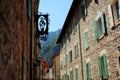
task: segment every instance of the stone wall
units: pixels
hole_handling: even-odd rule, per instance
[[[27,16],[26,4],[26,0],[9,0],[11,1],[5,0],[1,0],[0,3],[0,80],[22,80],[22,51],[26,52],[27,58],[29,60],[30,47],[30,25]],[[29,75],[29,66],[28,68],[28,73]],[[26,65],[30,65],[28,61],[28,64]],[[28,80],[29,80],[29,76],[28,76]]]
[[[81,17],[80,22],[81,39],[82,47],[83,45],[82,49],[84,67],[84,76],[86,80],[86,63],[89,58],[91,64],[91,68],[92,78],[94,80],[100,80],[99,74],[98,61],[97,57],[101,55],[101,51],[106,51],[108,66],[109,76],[109,80],[115,80],[120,76],[117,76],[117,73],[119,69],[118,67],[119,63],[118,58],[120,53],[117,48],[119,45],[120,47],[120,26],[116,27],[113,31],[110,27],[110,24],[108,16],[108,3],[109,5],[111,0],[106,0],[102,1],[98,0],[99,4],[97,4],[93,1],[95,0],[91,0],[90,4],[89,1],[87,4],[89,5],[87,9],[87,16],[85,20],[85,22]],[[105,18],[107,31],[107,35],[106,35],[101,39],[99,41],[95,40],[94,33],[94,27],[93,22],[99,14],[100,11],[103,11],[105,14]],[[87,28],[88,32],[88,34],[89,48],[86,50],[84,47],[84,32]]]

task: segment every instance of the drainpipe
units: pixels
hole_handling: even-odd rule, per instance
[[[78,22],[78,26],[79,36],[79,41],[80,49],[80,53],[81,65],[81,69],[82,73],[81,71],[82,75],[82,80],[84,80],[83,67],[83,60],[82,56],[83,58],[82,54],[82,50],[81,37],[80,28],[80,24]],[[79,18],[79,20],[80,20],[80,19]]]
[[[31,14],[30,27],[30,80],[32,80],[33,79],[32,74],[32,1],[34,0],[30,0],[31,4],[30,8],[31,6]]]

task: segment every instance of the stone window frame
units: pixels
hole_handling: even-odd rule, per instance
[[[92,71],[90,58],[87,58],[86,63],[86,67],[87,68],[88,63],[90,68],[90,72],[89,75],[91,76],[88,76],[89,78],[86,80],[92,80]],[[88,73],[87,70],[88,69],[86,69],[86,73],[87,73]],[[88,74],[86,74],[86,79],[87,77],[87,75]]]
[[[120,7],[119,9],[120,3],[120,1],[118,0],[114,0],[111,5],[112,7],[113,12],[114,20],[116,23],[120,18],[120,13],[119,11]],[[117,7],[118,9],[115,8]],[[116,5],[117,3],[117,6]]]
[[[105,14],[103,11],[98,11],[98,14],[96,18],[93,23],[94,23],[94,27],[95,35],[95,39],[100,40],[101,39],[107,34],[106,27]]]
[[[120,4],[120,1],[118,0],[111,0],[110,4],[108,6],[108,13],[109,17],[110,27],[111,29],[115,28],[119,23],[120,25],[120,6],[119,8]],[[117,5],[118,9],[116,9],[116,5],[118,2],[118,7]]]
[[[85,20],[87,15],[87,0],[83,0],[81,8],[82,8],[82,14],[83,20]]]
[[[105,61],[103,60],[103,56],[106,55],[107,67],[108,70],[107,71],[108,71],[108,76],[106,78],[105,75],[103,73],[105,72],[102,72],[103,75],[103,77],[100,76],[100,78],[102,78],[102,79],[108,79],[110,75],[110,72],[109,72],[109,65],[108,64],[109,63],[109,60],[108,60],[108,55],[107,55],[107,52],[106,49],[104,49],[100,52],[100,55],[98,57],[102,58],[102,61]],[[100,75],[102,75],[100,74],[100,68],[99,68],[99,59],[98,59],[98,70]],[[102,62],[102,64],[101,65],[103,65],[104,64],[104,62]],[[102,67],[104,67],[102,66]],[[103,68],[102,69],[103,69]],[[105,71],[105,70],[104,71]]]
[[[85,29],[84,32],[84,48],[87,50],[89,48],[89,44],[88,33],[88,29]],[[86,34],[87,34],[87,35],[86,36]]]

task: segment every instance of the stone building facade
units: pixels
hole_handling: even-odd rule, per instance
[[[53,69],[54,73],[53,71],[54,75],[54,80],[59,80],[60,78],[60,54],[58,52],[57,54],[53,56]]]
[[[30,69],[31,71],[30,66],[32,63],[30,61],[30,31],[31,21],[33,24],[31,25],[34,25],[34,17],[33,15],[33,20],[30,21],[29,15],[30,11],[29,10],[30,6],[28,6],[30,0],[11,0],[9,1],[5,0],[1,0],[0,3],[0,80],[31,80],[30,73],[31,75]],[[32,56],[33,54],[35,55],[36,53],[36,47],[37,49],[35,42],[35,28],[37,27],[33,26],[32,37]],[[33,4],[32,10],[35,11],[38,9],[34,7],[38,7],[38,0],[35,0],[31,3]],[[33,56],[33,61],[35,57],[36,56]],[[35,4],[36,2],[37,1],[37,4]]]
[[[73,1],[69,12],[65,22],[61,33],[58,39],[57,44],[58,42],[61,46],[60,56],[61,64],[61,79],[64,80],[68,80],[66,79],[64,77],[64,73],[69,79],[69,80],[119,80],[120,78],[120,24],[119,20],[120,16],[120,1],[118,0],[102,0],[104,1],[98,0],[82,0],[80,1]],[[72,54],[72,59],[71,63],[68,63],[67,60],[67,55],[70,50]],[[77,42],[78,44],[78,58],[74,58],[76,52],[74,46]],[[76,73],[75,65],[77,68],[78,66],[78,75],[79,75],[78,79],[76,78],[77,71]],[[62,61],[65,57],[65,59],[62,63]],[[71,68],[73,66],[75,67]],[[72,25],[73,23],[73,27]],[[73,69],[73,73],[72,71]]]

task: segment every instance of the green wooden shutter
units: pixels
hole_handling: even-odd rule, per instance
[[[72,62],[72,51],[70,52],[71,60]]]
[[[73,71],[70,71],[70,80],[73,80]]]
[[[69,53],[69,64],[70,62],[70,51]]]
[[[72,52],[70,50],[69,55],[69,62],[73,61],[72,60]]]
[[[98,40],[99,39],[98,28],[98,24],[96,20],[92,23],[94,23],[94,29],[95,39]]]
[[[66,55],[66,64],[68,64],[68,55]]]
[[[70,71],[70,80],[72,80],[72,71]]]
[[[76,57],[76,44],[74,47],[75,59]]]
[[[84,35],[84,42],[85,48],[86,50],[89,46],[88,39],[88,32],[85,32]]]
[[[84,11],[86,17],[87,15],[87,4],[86,0],[84,0]]]
[[[92,79],[91,76],[91,72],[90,63],[89,61],[86,65],[86,74],[87,80],[91,80]]]
[[[103,77],[102,65],[101,61],[101,57],[99,55],[98,57],[98,64],[100,77]]]
[[[76,76],[76,80],[78,80],[78,68],[75,69]]]
[[[66,55],[65,57],[65,67],[66,65]]]
[[[102,11],[101,15],[102,27],[102,33],[105,34],[105,17],[103,12]]]
[[[76,58],[78,55],[78,42],[76,45]]]
[[[104,69],[104,77],[108,77],[109,76],[108,71],[108,66],[106,54],[104,54],[103,57],[103,63],[104,67],[103,65]]]
[[[86,65],[86,80],[88,80],[89,75],[88,72],[88,62]]]
[[[89,80],[91,79],[91,73],[90,62],[88,64],[88,70],[89,76]]]
[[[90,47],[89,46],[88,39],[88,32],[86,32],[85,36],[86,34],[86,48]]]
[[[109,18],[110,28],[112,28],[114,26],[113,17],[112,9],[110,3],[108,6],[108,14]]]

